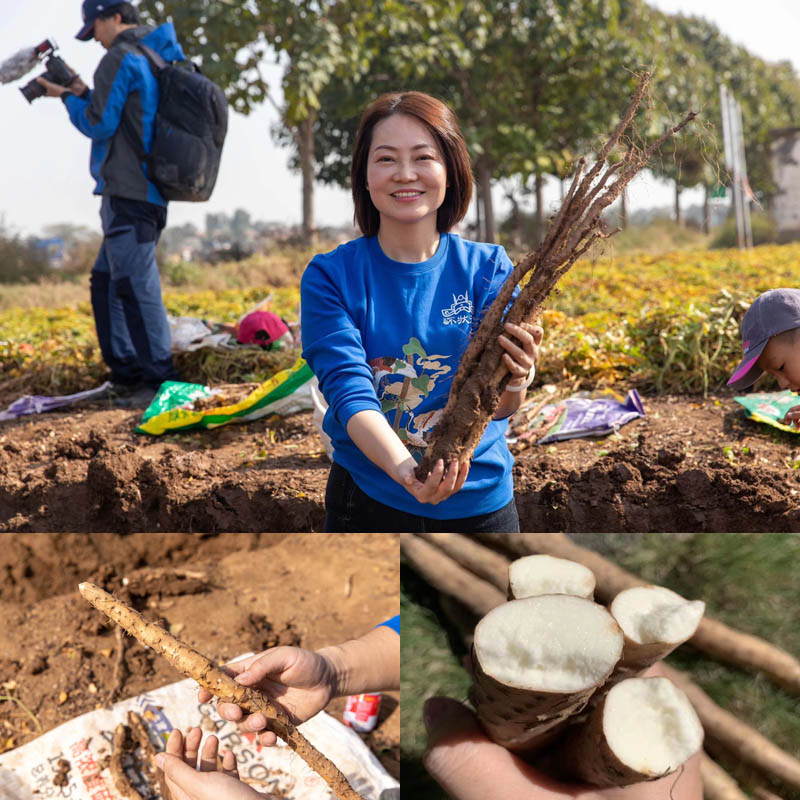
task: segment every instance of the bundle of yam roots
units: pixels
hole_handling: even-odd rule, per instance
[[[719,660],[763,673],[785,689],[800,697],[800,661],[775,646],[704,616],[704,602],[687,600],[669,589],[648,584],[562,534],[477,534],[476,539],[454,534],[402,534],[401,546],[406,561],[425,581],[440,592],[441,608],[462,636],[471,654],[472,685],[468,696],[488,737],[562,780],[583,782],[598,786],[625,786],[674,774],[677,782],[686,761],[700,751],[704,796],[713,800],[743,800],[746,796],[735,780],[705,752],[747,764],[761,800],[778,798],[766,784],[776,781],[800,791],[800,762],[713,701],[688,675],[658,662],[685,641]]]

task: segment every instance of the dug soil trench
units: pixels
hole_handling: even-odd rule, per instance
[[[118,409],[87,409],[53,413],[0,424],[0,531],[314,531],[322,528],[324,493],[329,464],[308,412],[287,418],[154,438],[134,433],[140,414]],[[800,437],[749,421],[730,397],[708,398],[660,397],[644,399],[647,418],[633,421],[605,439],[579,439],[548,446],[534,445],[516,455],[515,483],[522,530],[535,531],[800,531]]]
[[[17,703],[6,700],[0,704],[0,751],[20,746],[46,731],[87,711],[183,679],[168,662],[130,637],[116,636],[116,628],[78,594],[77,583],[88,579],[115,593],[127,591],[130,603],[151,620],[173,630],[184,641],[220,663],[245,652],[281,645],[294,645],[315,649],[357,637],[399,612],[399,554],[397,537],[386,535],[337,535],[287,536],[279,534],[82,534],[18,534],[0,536],[0,679],[1,695],[13,695],[31,711],[29,715]],[[377,728],[362,737],[392,775],[399,776],[399,693],[385,693]],[[325,710],[341,720],[345,699],[333,700]]]

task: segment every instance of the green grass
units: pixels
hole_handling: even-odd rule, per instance
[[[604,554],[646,580],[671,588],[684,596],[705,600],[708,614],[740,630],[758,635],[795,655],[800,655],[800,536],[789,534],[701,534],[691,535],[647,534],[576,534],[571,538]],[[464,700],[469,682],[459,660],[464,649],[439,611],[436,594],[407,568],[402,571],[402,678],[403,682],[402,757],[404,785],[417,800],[442,800],[447,797],[425,774],[421,762],[426,740],[420,712],[425,698],[440,693]],[[800,759],[800,701],[765,678],[709,659],[686,644],[668,659],[674,666],[691,672],[695,680],[713,699],[794,756]],[[746,792],[752,784],[752,775],[738,764],[727,761],[726,768],[737,777]],[[800,795],[776,784],[771,787],[785,800],[800,800]]]

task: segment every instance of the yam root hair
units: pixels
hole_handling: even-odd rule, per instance
[[[468,461],[495,412],[510,375],[502,360],[505,351],[497,340],[506,321],[518,324],[537,320],[544,302],[559,280],[597,240],[607,238],[615,232],[604,230],[602,214],[665,142],[693,120],[697,114],[689,112],[681,122],[671,127],[646,149],[641,149],[629,141],[625,152],[619,160],[609,165],[608,158],[633,120],[652,74],[643,72],[631,100],[614,132],[597,154],[593,166],[586,171],[586,159],[578,160],[572,183],[538,248],[526,256],[515,266],[469,342],[452,383],[444,412],[433,432],[431,440],[416,470],[417,479],[424,481],[439,458],[447,465],[454,460]],[[529,273],[530,278],[506,312],[516,287]]]
[[[148,622],[136,611],[92,583],[84,582],[79,585],[79,591],[86,600],[137,639],[166,658],[173,667],[225,702],[234,703],[249,713],[262,713],[267,720],[267,728],[278,736],[324,779],[339,800],[364,800],[354,791],[341,771],[309,742],[289,719],[285,711],[258,690],[240,685],[205,656],[177,639],[158,625]]]

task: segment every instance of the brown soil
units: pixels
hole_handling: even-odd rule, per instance
[[[141,414],[127,410],[84,410],[25,418],[0,425],[0,531],[314,531],[322,528],[324,493],[329,464],[308,412],[279,420],[227,426],[215,430],[155,437],[133,433]],[[658,397],[645,399],[647,417],[624,426],[618,434],[601,440],[580,439],[549,446],[532,446],[518,455],[514,476],[522,530],[609,531],[800,531],[800,469],[800,438],[748,420],[730,397],[708,398]]]
[[[131,638],[120,636],[77,592],[77,582],[88,579],[115,593],[123,592],[143,615],[178,632],[181,639],[220,663],[249,650],[258,651],[277,645],[294,645],[315,649],[361,635],[399,611],[399,562],[397,537],[384,534],[287,536],[280,534],[7,534],[0,536],[0,694],[16,696],[35,716],[43,732],[92,709],[183,678],[166,661]],[[363,737],[391,774],[399,776],[399,693],[385,693],[378,728]],[[22,745],[39,735],[35,724],[16,702],[0,702],[0,752]],[[332,700],[326,710],[341,720],[345,699]],[[119,659],[120,639],[124,642],[124,659]]]

